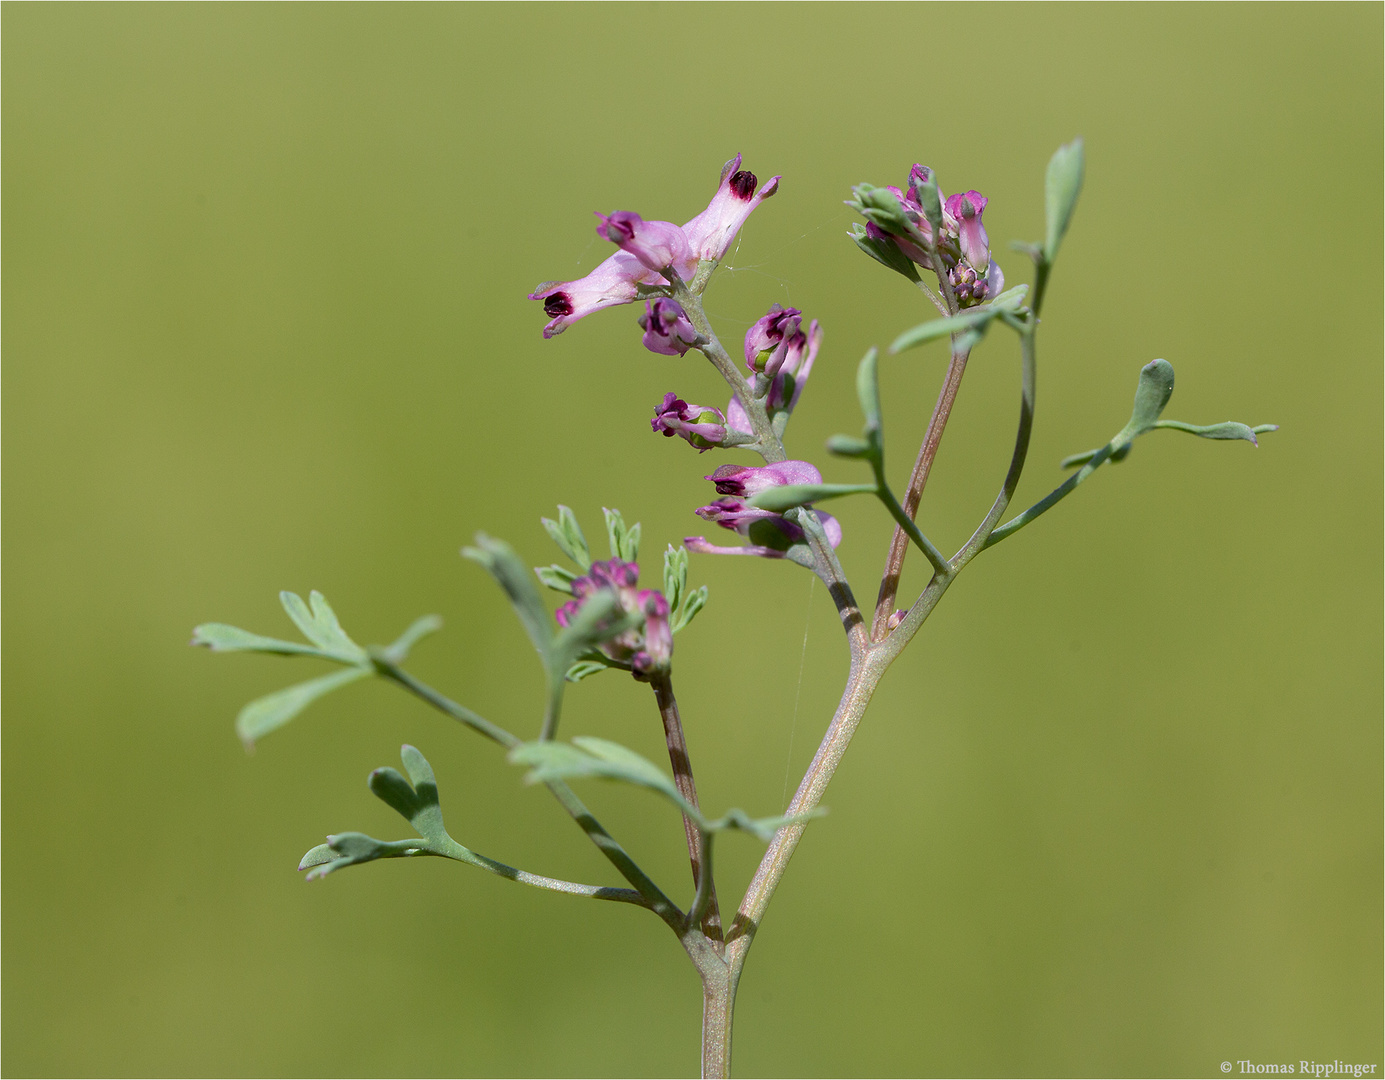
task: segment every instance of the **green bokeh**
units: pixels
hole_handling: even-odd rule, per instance
[[[595,531],[603,503],[643,521],[647,552],[694,531],[715,457],[651,435],[645,418],[666,389],[714,405],[725,397],[706,365],[643,353],[626,307],[543,342],[533,284],[582,274],[604,255],[591,210],[690,218],[733,153],[783,187],[751,220],[709,297],[728,341],[777,300],[823,320],[827,341],[789,442],[840,482],[861,479],[859,465],[822,460],[825,436],[855,429],[854,361],[925,315],[916,296],[846,241],[852,182],[898,183],[919,158],[938,168],[944,190],[982,189],[995,245],[1042,236],[1041,173],[1058,142],[1087,137],[1087,186],[1044,314],[1037,430],[1021,506],[1060,480],[1059,457],[1101,443],[1124,422],[1140,364],[1163,355],[1179,372],[1170,418],[1282,423],[1259,449],[1158,432],[1027,533],[978,559],[888,678],[764,924],[741,987],[736,1060],[741,1075],[1219,1075],[1220,1061],[1381,1060],[1381,6],[949,6],[7,5],[4,9],[4,1070],[11,1075],[685,1075],[696,1069],[698,993],[691,967],[658,921],[634,909],[541,895],[441,860],[371,864],[305,887],[295,860],[329,831],[406,832],[362,782],[409,740],[432,759],[453,834],[482,853],[541,872],[608,883],[613,875],[541,789],[525,788],[492,748],[383,685],[362,684],[322,703],[247,758],[230,730],[240,703],[318,669],[315,664],[189,650],[189,628],[210,618],[284,634],[277,590],[321,588],[359,639],[384,641],[429,610],[448,626],[416,651],[415,670],[489,717],[525,730],[537,723],[539,669],[496,589],[456,549],[481,528],[548,562],[537,518],[563,500]],[[793,566],[694,557],[712,603],[677,647],[681,697],[705,803],[775,813],[830,716],[846,662],[828,598]],[[989,504],[1008,457],[1018,389],[1015,343],[999,333],[976,355],[922,512],[928,531],[950,551]],[[687,898],[678,818],[645,794],[589,785],[582,792],[656,877]],[[646,689],[606,675],[572,693],[564,727],[661,753]],[[902,477],[929,414],[943,362],[937,346],[883,363],[892,474]],[[842,504],[845,566],[868,596],[890,531],[878,507]],[[722,842],[722,896],[737,895],[758,854],[754,841]]]

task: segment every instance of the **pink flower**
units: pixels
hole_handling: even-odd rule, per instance
[[[654,431],[662,433],[667,437],[678,435],[701,452],[724,443],[727,432],[725,416],[717,409],[687,404],[670,391],[656,409],[651,424]]]
[[[754,173],[739,168],[743,157],[739,153],[723,166],[719,186],[707,208],[682,227],[699,259],[720,261],[751,212],[762,202],[776,193],[780,176],[774,176],[756,192],[757,179]]]
[[[696,510],[698,516],[751,539],[752,546],[725,548],[710,544],[703,538],[685,538],[685,545],[691,550],[706,553],[749,554],[781,558],[790,546],[803,542],[805,535],[801,526],[781,515],[748,505],[745,500],[764,490],[777,486],[821,483],[820,472],[808,462],[792,460],[759,467],[725,465],[706,478],[713,481],[719,494],[726,496]],[[813,511],[821,523],[832,547],[837,547],[843,538],[840,524],[830,515]]]
[[[604,308],[639,300],[640,287],[668,284],[659,271],[670,265],[687,281],[695,274],[699,260],[720,261],[741,226],[757,205],[777,191],[779,176],[774,177],[757,191],[755,174],[739,169],[741,158],[739,154],[723,168],[719,186],[707,208],[681,228],[669,222],[645,221],[636,214],[621,211],[604,218],[598,232],[623,247],[584,278],[566,282],[545,282],[527,297],[542,301],[549,320],[543,332],[545,338],[556,336],[577,320]]]
[[[634,256],[645,267],[660,273],[670,266],[685,279],[696,273],[696,266],[687,237],[681,228],[670,222],[644,220],[636,213],[619,211],[607,217],[598,214],[602,222],[597,229],[598,234],[616,244],[625,252]]]
[[[646,312],[638,321],[644,332],[642,343],[648,350],[664,355],[684,355],[697,339],[697,332],[688,319],[682,307],[675,300],[660,298],[651,303],[646,302]]]
[[[587,575],[576,578],[571,584],[574,599],[559,607],[555,613],[555,622],[567,628],[589,598],[601,592],[615,596],[617,607],[611,618],[613,624],[626,615],[642,612],[646,618],[644,624],[608,637],[600,646],[600,651],[613,660],[629,665],[638,677],[657,669],[666,669],[672,652],[672,636],[668,620],[669,608],[663,594],[656,590],[638,590],[639,566],[635,563],[613,559],[593,563]]]

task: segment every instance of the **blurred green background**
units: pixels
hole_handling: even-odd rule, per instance
[[[411,666],[463,702],[518,731],[536,730],[539,668],[497,589],[456,551],[478,528],[508,539],[533,563],[553,558],[537,517],[569,502],[595,536],[602,504],[644,521],[646,559],[691,532],[717,458],[651,435],[646,419],[664,391],[724,403],[711,368],[642,351],[631,307],[605,312],[544,343],[534,284],[583,274],[605,255],[592,210],[685,220],[702,208],[733,153],[782,190],[751,219],[709,295],[711,314],[730,342],[774,300],[822,320],[827,340],[788,443],[843,482],[861,471],[820,451],[825,436],[859,426],[851,379],[860,354],[928,315],[915,293],[848,243],[850,183],[900,183],[916,159],[937,167],[944,190],[981,189],[994,244],[1042,236],[1042,169],[1059,142],[1087,137],[1088,181],[1045,311],[1037,430],[1020,507],[1060,481],[1059,457],[1101,443],[1124,423],[1140,365],[1163,355],[1179,372],[1170,418],[1282,423],[1259,449],[1157,432],[1039,524],[976,562],[889,676],[765,922],[741,987],[735,1057],[741,1075],[1217,1075],[1223,1059],[1381,1061],[1381,30],[1381,6],[6,5],[4,15],[4,1070],[11,1075],[686,1075],[696,1070],[699,988],[673,937],[641,911],[538,894],[449,862],[381,862],[305,887],[295,861],[328,832],[408,833],[362,782],[409,740],[433,760],[452,833],[483,853],[541,872],[609,883],[614,875],[542,789],[527,788],[495,749],[385,685],[359,685],[321,703],[247,757],[231,733],[241,703],[318,671],[315,663],[213,655],[186,647],[192,625],[213,619],[287,635],[277,590],[321,588],[360,641],[386,641],[422,612],[448,619]],[[680,695],[705,804],[778,811],[821,735],[845,673],[844,646],[825,592],[788,564],[693,558],[712,603],[677,646]],[[922,515],[950,551],[989,505],[1008,459],[1017,402],[1017,348],[1000,332],[974,358]],[[677,816],[646,794],[587,784],[580,792],[667,889],[690,893]],[[606,675],[571,692],[564,731],[616,738],[658,760],[662,740],[646,688]],[[937,346],[884,363],[892,472],[901,484],[931,409],[945,358]],[[890,529],[865,501],[840,506],[847,571],[872,596]],[[721,895],[734,902],[760,853],[749,838],[721,844]]]

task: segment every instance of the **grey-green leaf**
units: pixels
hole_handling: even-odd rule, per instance
[[[803,484],[779,486],[765,489],[746,501],[749,506],[778,513],[810,503],[832,498],[855,494],[874,494],[878,489],[872,484]]]
[[[607,531],[609,551],[612,558],[630,562],[638,561],[638,555],[641,527],[639,523],[627,527],[619,510],[603,508]]]
[[[285,655],[301,655],[324,656],[318,648],[299,643],[264,637],[227,624],[209,623],[194,627],[191,644],[209,647],[213,652],[248,651]]]
[[[875,239],[869,235],[865,227],[854,222],[848,235],[862,251],[876,261],[916,283],[921,280],[915,265],[899,248],[891,239]]]
[[[1119,439],[1126,442],[1152,429],[1170,399],[1174,389],[1174,368],[1164,359],[1155,359],[1141,369],[1131,419]]]
[[[549,588],[559,592],[571,595],[572,591],[571,583],[578,575],[556,564],[545,567],[534,567],[534,572],[540,581]]]
[[[541,656],[547,658],[552,644],[553,631],[548,614],[530,578],[527,568],[507,545],[482,533],[477,533],[475,547],[463,548],[462,554],[484,566],[501,586],[509,598],[532,643]]]
[[[307,880],[317,879],[344,867],[383,858],[406,857],[423,853],[423,849],[418,841],[382,842],[362,833],[348,832],[327,837],[328,843],[311,849],[300,862],[299,870],[308,869]]]
[[[591,561],[588,546],[583,533],[572,510],[566,506],[558,505],[559,517],[557,522],[546,518],[541,519],[544,528],[563,552],[584,571],[590,569]]]
[[[371,668],[354,667],[291,686],[251,702],[240,711],[235,724],[237,734],[249,749],[256,740],[287,723],[314,701],[332,691],[371,674]]]
[[[398,664],[406,660],[413,646],[424,637],[436,632],[443,626],[443,619],[437,615],[425,615],[416,620],[384,651],[391,662]]]
[[[1052,263],[1067,230],[1082,186],[1084,173],[1084,151],[1083,142],[1080,137],[1060,147],[1051,159],[1047,169],[1045,188],[1046,230],[1044,256],[1047,262]]]
[[[676,634],[689,624],[705,605],[708,598],[708,587],[704,585],[687,596],[686,600],[671,622],[671,631]]]
[[[880,433],[882,426],[882,418],[878,379],[878,350],[872,346],[867,352],[858,366],[856,386],[859,401],[865,421],[865,429],[869,440],[874,433]]]
[[[583,660],[573,664],[568,669],[565,674],[566,681],[576,683],[603,671],[610,669],[612,665],[604,664],[599,662]]]
[[[682,546],[676,549],[669,545],[664,555],[663,578],[663,592],[671,612],[675,612],[679,609],[686,591],[688,568],[688,553]]]
[[[1238,422],[1229,421],[1211,425],[1199,426],[1171,420],[1159,420],[1151,426],[1155,428],[1166,428],[1184,432],[1208,439],[1229,440],[1243,440],[1259,446],[1255,435],[1278,430],[1278,425],[1269,424],[1252,427]]]
[[[956,315],[925,322],[901,334],[891,345],[889,351],[893,354],[942,338],[983,326],[999,313],[991,304],[963,311]]]
[[[850,436],[839,434],[831,437],[827,440],[826,449],[835,456],[851,458],[866,458],[872,456],[874,448],[869,441]]]

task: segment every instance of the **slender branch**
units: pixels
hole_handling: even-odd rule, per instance
[[[698,830],[697,835],[698,848],[697,861],[700,867],[694,898],[688,912],[688,925],[703,927],[705,934],[707,925],[713,925],[717,933],[706,935],[716,941],[721,941],[721,929],[716,898],[712,864],[712,853],[714,833]]]
[[[919,288],[944,318],[951,314],[943,300],[933,290],[928,287],[926,283],[921,280],[917,282]]]
[[[902,503],[903,512],[912,521],[916,514],[964,375],[969,356],[969,351],[953,352],[947,373],[922,443]],[[901,524],[896,526],[877,598],[871,637],[878,642],[885,636],[888,620],[893,611],[910,537]]]
[[[1066,481],[1047,496],[1014,518],[992,531],[983,544],[982,551],[994,545],[1033,521],[1065,497],[1115,453],[1116,447],[1112,444],[1108,444],[1097,451],[1080,470],[1069,477]]]
[[[467,857],[460,860],[479,867],[497,875],[519,883],[546,890],[596,899],[627,903],[646,908],[651,906],[649,900],[635,890],[582,884],[535,874],[514,868],[464,848]]]
[[[893,493],[880,476],[877,495],[897,522],[897,529],[903,529],[911,540],[917,545],[932,565],[936,573],[948,573],[949,569],[947,560],[919,529],[917,525],[907,514],[897,500]]]
[[[684,929],[685,919],[682,912],[639,867],[625,850],[605,829],[569,787],[561,781],[548,781],[545,785],[588,837],[645,900],[647,906],[681,936]],[[522,740],[453,701],[415,678],[382,655],[372,654],[372,662],[382,675],[413,693],[429,704],[508,749],[520,744]]]
[[[1032,427],[1035,402],[1036,374],[1035,335],[1038,320],[1032,315],[1021,337],[1022,359],[1022,389],[1021,412],[1012,459],[1001,490],[987,515],[971,537],[950,561],[957,571],[983,549],[1008,505],[1018,484],[1026,459]]]
[[[690,758],[670,675],[664,673],[653,676],[650,681],[662,719],[670,761],[676,787],[685,800],[695,808],[700,809]],[[710,851],[710,841],[704,843],[701,831],[690,817],[683,814],[685,833],[694,882],[699,897],[706,893],[705,903],[695,918],[689,913],[690,924],[701,926],[704,933],[716,943],[722,940],[722,931],[710,863],[704,861],[704,847]]]
[[[378,673],[406,689],[434,707],[502,746],[510,750],[522,742],[520,738],[490,722],[423,683],[379,652],[372,652],[371,660]]]

